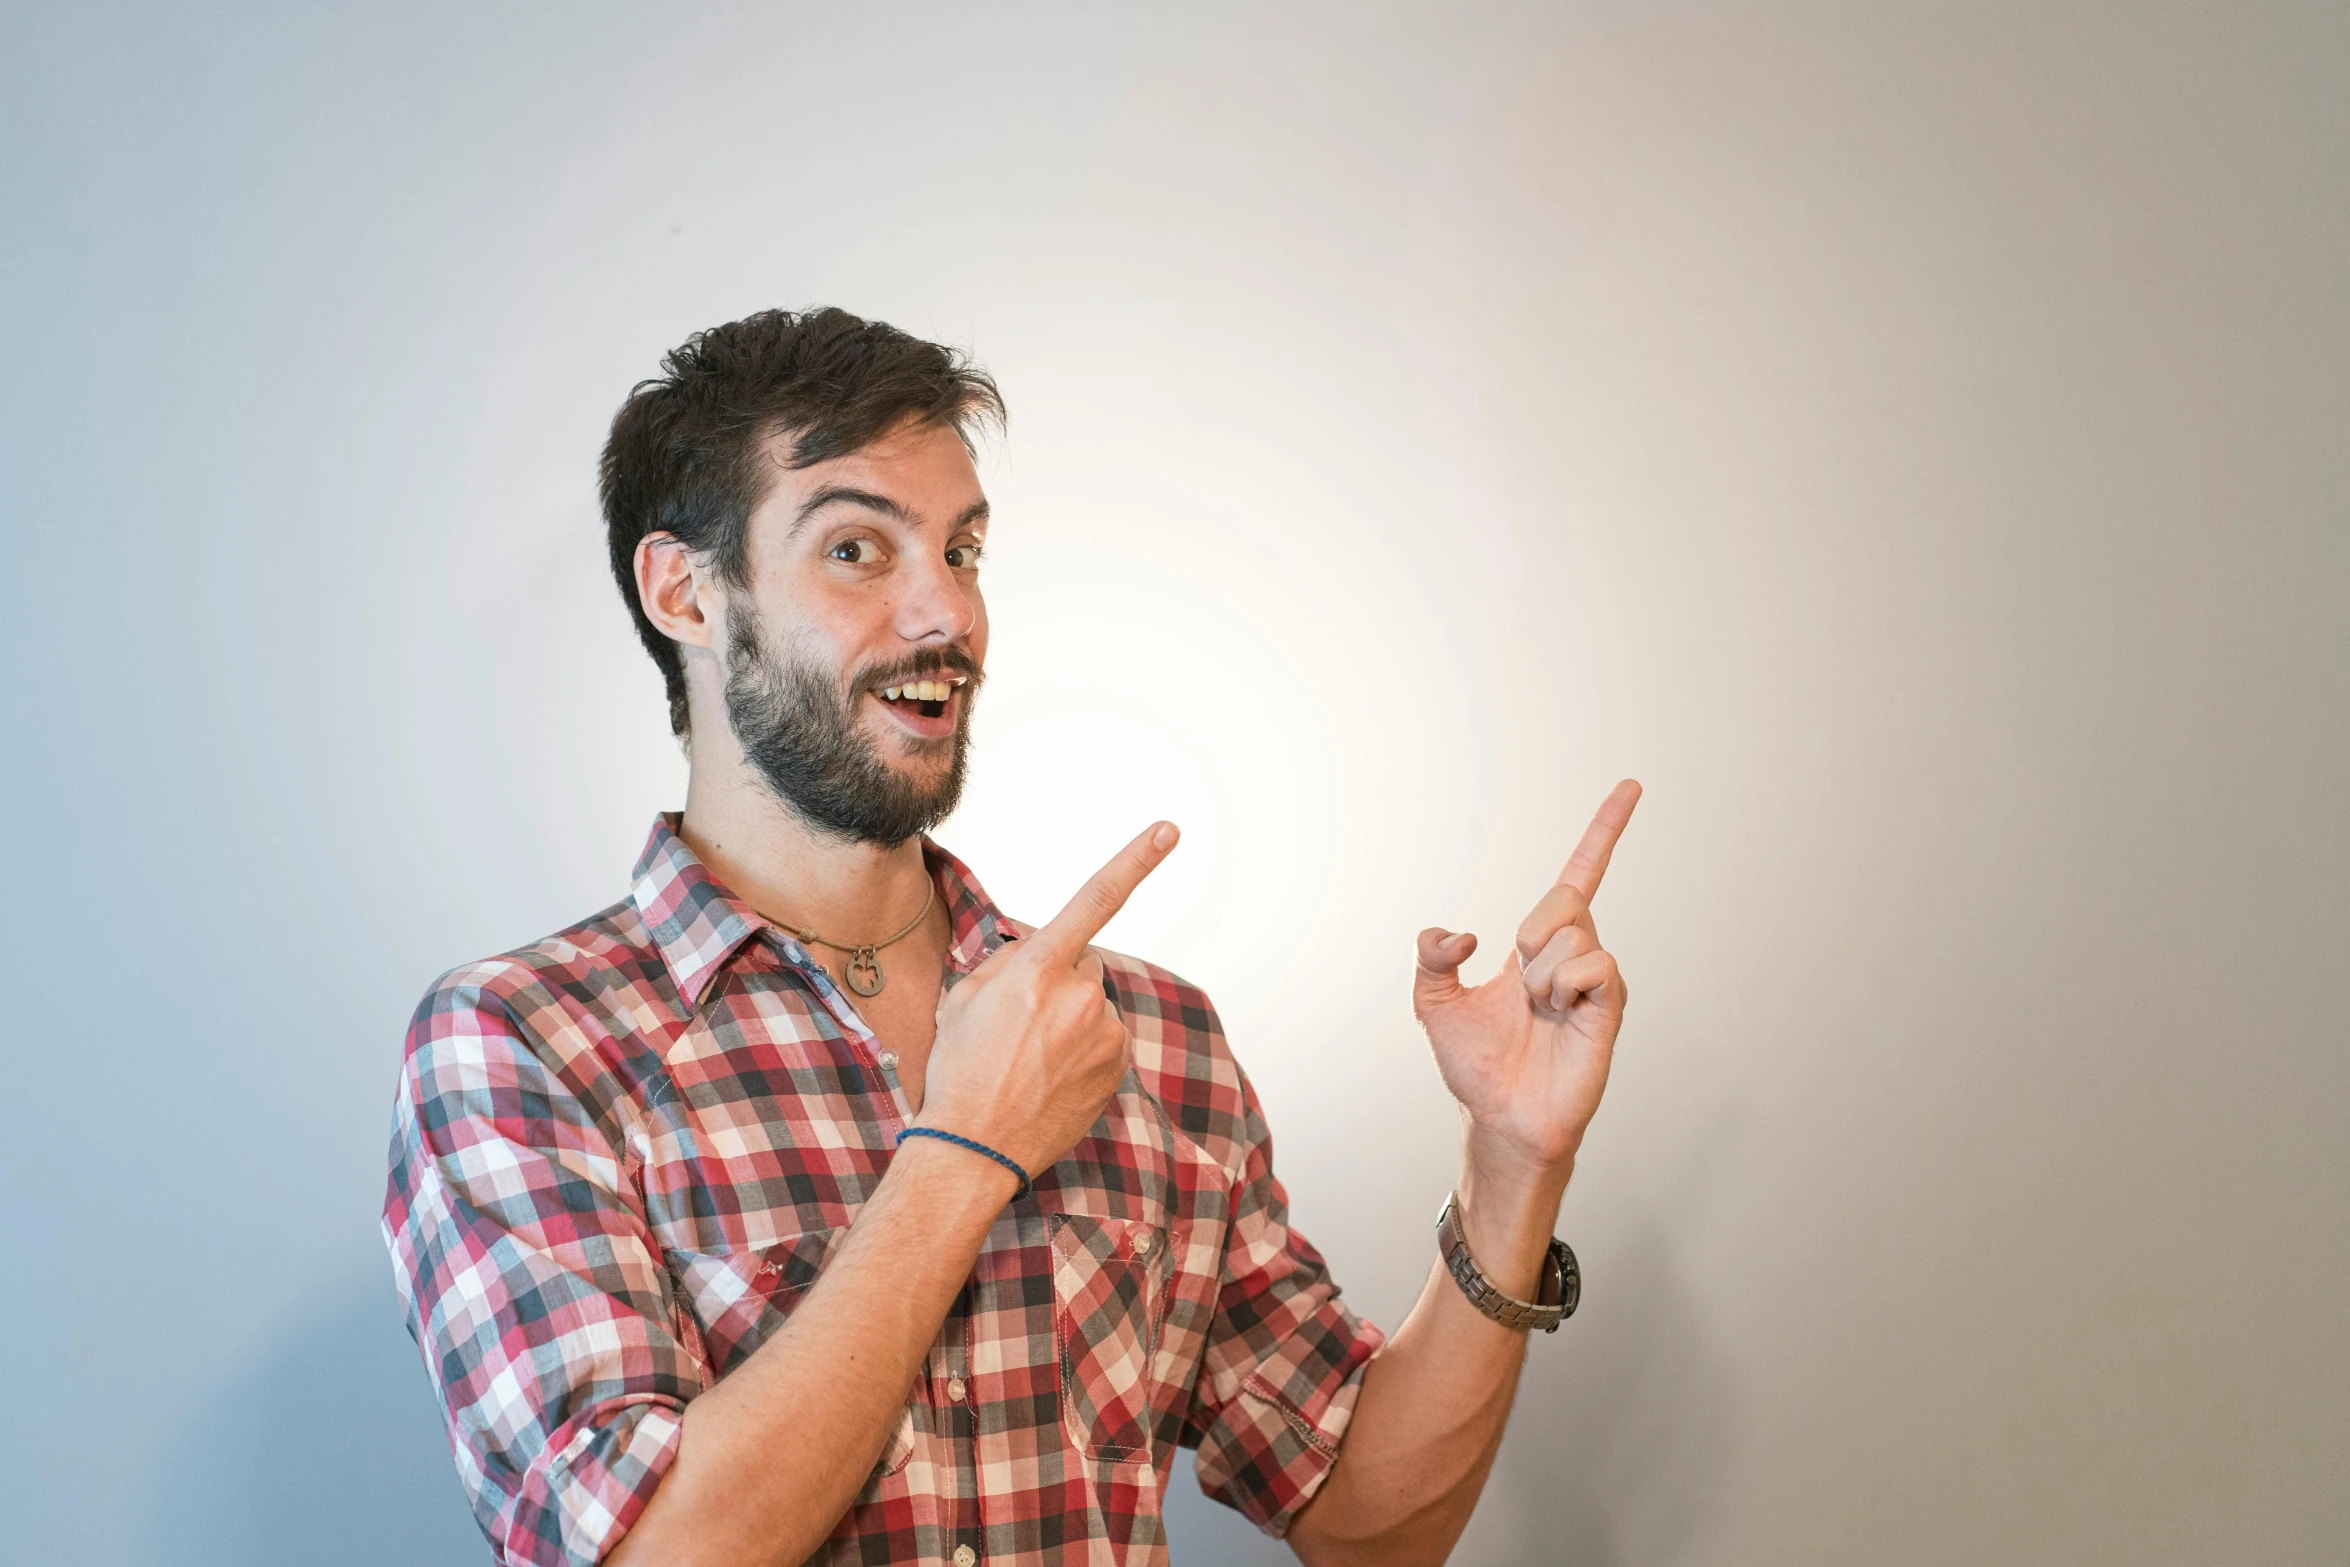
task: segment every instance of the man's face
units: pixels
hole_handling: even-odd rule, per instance
[[[797,470],[774,466],[770,490],[749,519],[749,591],[728,593],[724,653],[727,717],[747,759],[781,800],[811,826],[852,841],[894,844],[934,825],[953,809],[963,784],[972,701],[981,680],[988,629],[977,573],[988,507],[961,439],[949,428],[908,424],[857,452]]]

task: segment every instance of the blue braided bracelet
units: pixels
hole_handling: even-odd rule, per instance
[[[1010,1170],[1018,1177],[1019,1184],[1015,1194],[1015,1200],[1027,1197],[1032,1189],[1030,1179],[1021,1166],[1004,1154],[979,1142],[942,1130],[926,1127],[915,1126],[905,1128],[898,1134],[897,1145],[901,1146],[905,1138],[919,1136],[935,1138],[983,1155]]]

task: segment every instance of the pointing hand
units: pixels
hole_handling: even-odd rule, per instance
[[[1601,946],[1590,908],[1615,846],[1642,792],[1636,780],[1619,783],[1600,807],[1556,881],[1519,926],[1513,950],[1498,973],[1476,988],[1461,984],[1457,969],[1477,948],[1476,936],[1430,928],[1419,935],[1413,1007],[1429,1038],[1446,1085],[1467,1112],[1473,1128],[1492,1137],[1533,1168],[1555,1170],[1571,1162],[1603,1093],[1627,993],[1614,957]]]
[[[1056,918],[1024,939],[1007,942],[946,994],[917,1123],[985,1142],[1036,1175],[1068,1152],[1090,1129],[1127,1070],[1124,1022],[1104,993],[1101,963],[1087,945],[1179,841],[1175,825],[1161,821],[1137,837],[1085,883]]]

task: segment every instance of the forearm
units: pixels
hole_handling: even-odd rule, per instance
[[[677,1455],[646,1508],[608,1561],[609,1567],[763,1567],[802,1561],[827,1537],[864,1484],[904,1404],[908,1389],[996,1219],[1012,1195],[1013,1177],[981,1159],[936,1142],[908,1140],[819,1278],[779,1332],[733,1372],[686,1407]]]
[[[1527,1332],[1503,1327],[1478,1311],[1441,1265],[1436,1265],[1412,1312],[1368,1369],[1339,1457],[1320,1491],[1293,1523],[1287,1539],[1308,1567],[1340,1562],[1368,1567],[1412,1567],[1444,1561],[1475,1506],[1500,1443],[1526,1350]],[[1520,1300],[1533,1298],[1567,1173],[1511,1170],[1480,1159],[1472,1148],[1459,1191],[1469,1249],[1495,1287]]]

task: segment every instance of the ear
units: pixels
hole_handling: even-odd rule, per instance
[[[710,649],[715,643],[720,591],[693,559],[693,551],[669,533],[657,532],[646,535],[636,547],[633,564],[639,601],[652,624],[666,636],[682,645]]]

